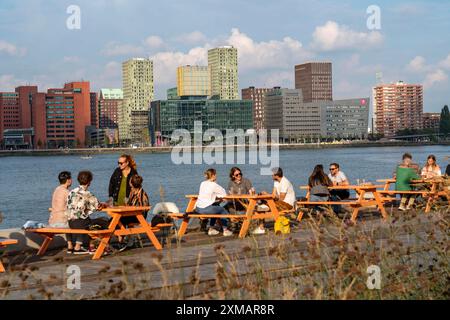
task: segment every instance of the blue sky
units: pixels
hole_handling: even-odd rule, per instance
[[[155,1],[131,0],[21,0],[0,0],[0,91],[11,90],[21,84],[38,84],[42,91],[50,87],[60,87],[64,82],[83,79],[90,81],[94,91],[104,87],[121,87],[121,63],[131,57],[152,57],[155,65],[155,93],[157,98],[165,98],[165,90],[176,84],[176,66],[188,64],[207,64],[206,49],[220,45],[234,44],[239,50],[239,88],[251,86],[294,86],[294,64],[313,60],[333,61],[334,99],[371,96],[371,88],[376,82],[376,73],[381,72],[383,81],[387,83],[402,80],[406,82],[425,84],[425,111],[438,112],[444,104],[450,104],[450,1],[384,1],[378,0],[362,1],[240,0],[219,1],[215,0],[177,0]],[[81,10],[81,30],[70,30],[65,26],[69,15],[65,12],[69,5],[78,5]],[[368,16],[366,10],[369,5],[377,5],[381,11],[381,30],[368,30],[366,23]]]

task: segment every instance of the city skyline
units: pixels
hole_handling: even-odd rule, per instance
[[[394,6],[386,1],[377,1],[381,11],[381,29],[372,31],[366,27],[368,1],[346,1],[340,4],[324,1],[309,3],[302,1],[283,1],[283,7],[274,2],[232,1],[228,3],[181,2],[177,0],[170,4],[152,3],[150,12],[144,1],[78,1],[81,11],[81,30],[68,30],[66,25],[68,1],[33,1],[15,2],[7,0],[0,3],[0,18],[4,22],[0,27],[0,91],[13,91],[16,86],[29,84],[38,85],[41,92],[64,83],[83,79],[91,83],[93,91],[98,92],[102,88],[121,88],[121,63],[133,57],[144,57],[152,59],[155,65],[155,99],[164,99],[167,89],[176,85],[176,67],[184,65],[207,65],[207,49],[223,45],[234,45],[239,51],[239,88],[280,86],[294,89],[294,65],[311,61],[331,61],[333,65],[333,93],[335,100],[370,95],[372,89],[377,83],[376,74],[381,72],[384,84],[400,81],[424,85],[424,112],[438,112],[449,101],[450,45],[445,30],[450,30],[450,4],[443,1],[415,2],[398,1]],[[168,16],[174,23],[163,23]],[[50,33],[52,37],[41,37]]]

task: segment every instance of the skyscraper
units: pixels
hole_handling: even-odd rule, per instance
[[[333,101],[332,92],[332,66],[331,62],[310,62],[305,64],[295,65],[295,88],[302,90],[304,102],[325,101]]]
[[[122,67],[123,75],[123,100],[119,116],[119,137],[122,142],[140,142],[142,129],[140,125],[145,124],[144,128],[148,128],[148,112],[150,104],[154,97],[153,72],[153,61],[143,58],[133,58],[123,63]]]
[[[177,68],[177,94],[179,97],[186,96],[211,96],[210,68],[207,66],[187,66],[181,66]]]
[[[421,129],[423,126],[422,118],[423,110],[423,89],[422,85],[414,84],[405,84],[402,80],[394,84],[381,84],[373,88],[373,105],[374,131],[387,137],[395,136],[397,131],[405,129]]]
[[[100,90],[99,103],[99,126],[101,129],[110,128],[118,128],[119,112],[119,107],[122,103],[123,99],[123,93],[122,89],[107,89],[105,88]]]
[[[95,128],[99,128],[99,124],[98,105],[98,94],[95,92],[91,92],[90,95],[90,100],[91,120],[91,126],[94,126]]]
[[[216,48],[208,50],[208,64],[211,74],[210,78],[211,82],[211,96],[217,96],[222,100],[239,100],[238,83],[238,58],[237,49],[231,46],[225,46],[223,47]]]

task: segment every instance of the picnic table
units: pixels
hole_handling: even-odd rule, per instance
[[[103,230],[91,230],[55,228],[49,228],[31,229],[29,231],[41,234],[45,236],[45,239],[38,252],[38,255],[43,255],[56,234],[86,234],[94,238],[100,239],[100,243],[93,256],[92,260],[100,259],[103,254],[105,249],[113,236],[122,236],[138,234],[146,234],[156,249],[161,251],[162,247],[154,232],[161,230],[158,228],[168,226],[165,224],[161,224],[152,228],[144,217],[143,212],[150,210],[151,206],[117,206],[102,209],[102,211],[107,213],[112,218],[107,229]],[[137,217],[138,223],[129,225],[127,228],[119,221],[123,217],[130,217],[132,216]]]
[[[450,206],[450,193],[448,189],[444,188],[440,188],[444,182],[444,177],[435,177],[426,179],[425,178],[419,179],[414,179],[410,181],[412,186],[427,185],[428,189],[418,190],[404,191],[394,190],[390,190],[390,186],[396,183],[396,179],[391,178],[389,179],[380,179],[376,182],[383,182],[384,184],[383,190],[379,192],[383,195],[397,195],[395,194],[404,195],[420,195],[425,198],[427,198],[427,204],[425,210],[426,213],[429,213],[434,202],[441,196],[447,199]],[[383,201],[386,202],[395,200],[395,198],[383,197]]]
[[[16,244],[18,243],[18,240],[14,239],[0,239],[0,248],[7,247],[5,246]],[[0,259],[0,273],[6,272],[5,271],[5,269]]]
[[[244,214],[198,214],[194,212],[195,206],[199,195],[186,195],[186,198],[189,198],[189,202],[185,214],[170,214],[171,217],[178,219],[183,219],[178,232],[178,237],[182,237],[185,233],[188,225],[191,218],[209,219],[210,218],[227,218],[233,220],[242,220],[243,222],[239,234],[239,238],[245,238],[252,220],[265,219],[271,219],[275,220],[282,214],[287,213],[284,211],[278,211],[275,200],[272,194],[264,195],[250,195],[246,194],[244,195],[229,195],[218,199],[233,201],[240,203],[246,210]],[[263,200],[269,208],[269,210],[264,212],[256,212],[257,206],[259,200]]]
[[[346,205],[352,208],[352,212],[351,221],[356,223],[357,217],[361,208],[367,207],[376,206],[384,219],[386,220],[388,216],[383,204],[382,197],[378,191],[379,186],[368,183],[366,184],[358,185],[336,186],[331,186],[327,188],[330,190],[354,190],[357,195],[357,199],[352,199],[333,201],[310,201],[309,186],[300,186],[300,189],[307,190],[306,201],[298,201],[296,205],[313,205],[317,206],[324,205]],[[297,218],[298,221],[301,221],[304,212],[300,212]],[[368,198],[367,195],[373,195]]]

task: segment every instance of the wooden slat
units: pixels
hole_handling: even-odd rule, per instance
[[[0,246],[4,246],[16,244],[18,243],[18,240],[14,239],[1,239],[0,242]]]

